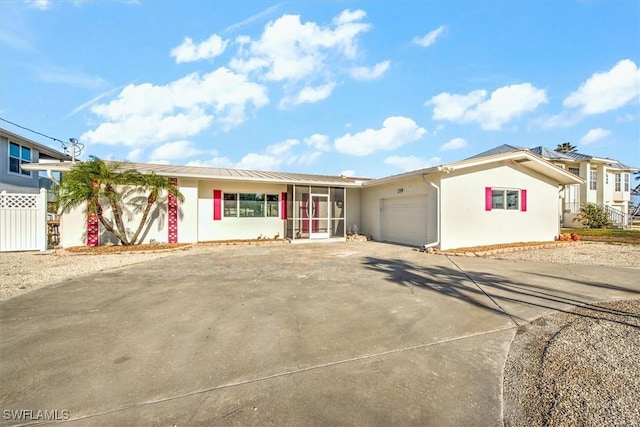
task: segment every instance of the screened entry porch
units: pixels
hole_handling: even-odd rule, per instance
[[[286,237],[293,240],[312,239],[344,238],[346,234],[346,195],[345,188],[339,187],[333,187],[298,185],[287,185],[287,202]]]

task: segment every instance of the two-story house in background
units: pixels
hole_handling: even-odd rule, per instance
[[[41,187],[49,189],[52,181],[45,177],[40,177],[38,172],[23,169],[22,165],[29,163],[71,161],[71,156],[36,142],[3,128],[0,128],[0,192],[15,193],[38,193]]]
[[[566,185],[560,195],[559,208],[563,225],[569,227],[580,226],[575,220],[582,204],[593,203],[603,207],[607,212],[614,226],[625,226],[630,225],[631,217],[630,213],[632,189],[632,174],[639,169],[625,165],[614,159],[597,157],[575,152],[562,153],[540,146],[528,149],[529,151],[582,178],[585,182],[581,184]],[[492,154],[522,150],[523,148],[505,144],[473,157],[477,157]]]

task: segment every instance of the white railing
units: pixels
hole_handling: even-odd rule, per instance
[[[631,226],[631,216],[627,213],[603,204],[599,205],[604,209],[612,223],[619,226],[626,227]]]
[[[15,194],[4,192],[0,193],[0,252],[7,251],[16,251],[39,250],[43,251],[47,249],[47,191],[43,188],[39,194]]]

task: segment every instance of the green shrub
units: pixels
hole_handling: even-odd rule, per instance
[[[612,224],[610,219],[605,209],[605,208],[593,203],[587,203],[582,205],[577,217],[573,221],[580,221],[586,228],[604,228]]]

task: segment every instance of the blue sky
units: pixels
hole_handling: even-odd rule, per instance
[[[63,140],[76,137],[85,145],[82,158],[90,154],[107,159],[378,177],[433,165],[456,161],[504,143],[528,147],[542,145],[552,148],[568,140],[586,154],[614,158],[640,168],[640,3],[631,1],[525,2],[472,1],[280,2],[246,1],[0,1],[0,117]],[[59,149],[56,143],[1,122],[2,126]]]

